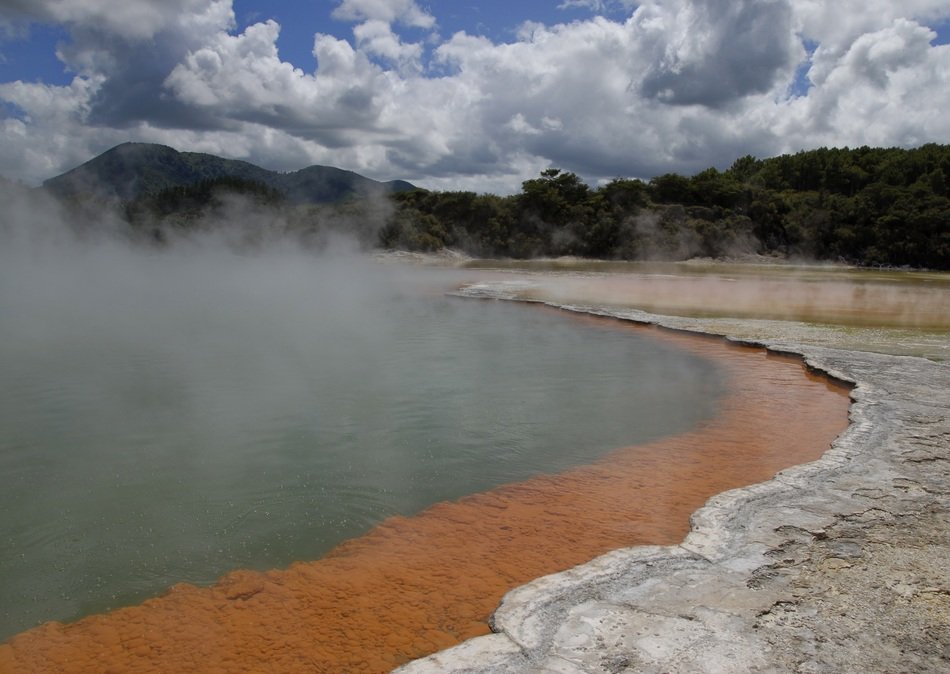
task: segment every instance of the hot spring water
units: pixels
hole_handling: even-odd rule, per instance
[[[713,415],[723,384],[714,365],[644,336],[527,307],[444,297],[448,272],[389,268],[357,258],[317,259],[299,252],[274,250],[248,256],[197,247],[152,255],[103,244],[75,250],[5,258],[0,266],[0,617],[0,640],[44,620],[66,620],[136,602],[177,582],[210,583],[228,570],[244,567],[264,569],[315,558],[393,514],[412,514],[436,502],[591,461],[609,450],[684,430]]]

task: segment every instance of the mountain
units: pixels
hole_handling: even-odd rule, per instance
[[[277,190],[293,203],[332,203],[360,197],[413,190],[413,184],[399,180],[379,182],[350,171],[332,167],[315,165],[294,172],[282,173],[268,170],[244,161],[228,159],[205,153],[181,152],[164,145],[144,143],[123,143],[71,170],[44,182],[44,188],[59,197],[74,197],[91,195],[128,201],[172,187],[192,185],[204,181],[228,177],[257,182]]]

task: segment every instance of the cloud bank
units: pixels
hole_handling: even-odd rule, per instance
[[[117,6],[104,0],[16,0],[5,3],[7,34],[33,21],[60,24],[69,32],[56,54],[75,78],[65,86],[11,80],[0,85],[6,116],[0,120],[0,174],[34,183],[67,169],[122,141],[142,140],[248,160],[273,169],[294,169],[314,163],[337,165],[379,179],[402,178],[430,188],[509,192],[550,164],[577,172],[592,182],[619,176],[648,178],[669,171],[691,173],[750,153],[760,157],[822,146],[912,145],[950,141],[950,45],[937,44],[934,27],[950,20],[946,0],[657,0],[641,2],[563,2],[560,7],[591,10],[587,19],[558,24],[525,23],[504,43],[466,32],[441,35],[437,16],[414,0],[341,0],[331,11],[335,20],[351,23],[351,38],[314,33],[311,65],[306,70],[282,59],[277,46],[281,25],[269,19],[238,30],[231,0],[128,0]]]

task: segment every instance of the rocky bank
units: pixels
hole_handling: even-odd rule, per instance
[[[950,365],[919,358],[850,351],[789,342],[779,323],[762,345],[779,352],[800,354],[810,367],[854,384],[849,427],[820,460],[781,472],[771,481],[717,495],[693,516],[691,533],[679,546],[620,549],[568,571],[541,578],[508,593],[492,618],[493,633],[399,668],[399,674],[459,673],[780,672],[950,672]],[[567,306],[563,308],[692,331],[722,332],[720,323],[587,306]],[[499,282],[468,286],[462,295],[516,300],[519,288]]]

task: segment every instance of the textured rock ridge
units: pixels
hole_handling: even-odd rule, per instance
[[[940,671],[950,668],[950,420],[950,365],[927,360],[785,343],[779,332],[761,344],[775,351],[802,355],[808,366],[854,385],[849,427],[820,460],[784,471],[768,482],[719,494],[693,515],[691,532],[679,546],[630,548],[615,551],[566,572],[541,578],[508,593],[492,618],[492,633],[399,668],[399,674],[507,672],[605,673],[632,672],[757,672]],[[654,324],[675,329],[715,332],[715,322],[575,306],[562,308]],[[468,296],[514,299],[518,293],[506,284],[481,284],[461,291]]]

